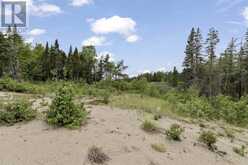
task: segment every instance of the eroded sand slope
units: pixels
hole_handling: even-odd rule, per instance
[[[199,126],[191,124],[179,123],[185,127],[185,131],[182,142],[172,142],[166,139],[162,133],[154,134],[149,134],[140,129],[143,118],[142,114],[138,113],[137,111],[133,111],[114,109],[108,107],[98,106],[88,108],[91,112],[90,117],[87,124],[79,130],[55,129],[51,128],[43,121],[38,120],[24,124],[20,124],[10,127],[0,127],[0,165],[78,165],[89,164],[87,157],[88,148],[94,145],[101,147],[106,154],[112,159],[106,164],[113,165],[192,165],[226,165],[230,164],[237,165],[247,165],[248,159],[240,156],[232,152],[232,147],[239,144],[239,141],[232,143],[226,138],[219,138],[217,146],[221,150],[227,152],[227,155],[223,157],[209,151],[204,147],[196,143],[200,130]],[[164,143],[167,149],[167,153],[158,153],[150,147],[154,143]],[[164,118],[159,121],[158,125],[162,128],[168,128],[171,124],[179,122],[171,119]],[[246,135],[243,132],[245,140]]]

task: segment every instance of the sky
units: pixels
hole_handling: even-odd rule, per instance
[[[53,43],[55,39],[59,40],[61,48],[68,51],[70,45],[80,48],[84,45],[95,45],[97,50],[98,54],[111,54],[113,59],[117,61],[123,59],[129,67],[127,71],[130,75],[134,75],[146,72],[163,70],[167,71],[171,70],[174,66],[181,68],[184,57],[184,52],[187,38],[192,27],[200,27],[205,39],[208,31],[211,27],[215,27],[219,31],[221,41],[218,47],[218,52],[223,51],[232,37],[241,39],[245,32],[248,25],[248,0],[27,0],[29,5],[29,25],[26,31],[23,35],[26,41],[33,44],[46,42]]]

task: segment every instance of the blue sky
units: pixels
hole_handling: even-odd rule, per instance
[[[219,30],[221,41],[218,48],[219,52],[223,50],[232,37],[240,38],[244,33],[248,24],[248,0],[32,0],[28,0],[30,8],[29,28],[25,38],[30,42],[43,42],[47,41],[52,42],[58,37],[61,47],[67,52],[69,45],[80,47],[84,44],[95,44],[98,52],[110,52],[116,60],[123,59],[129,67],[128,73],[135,74],[147,71],[155,71],[164,68],[168,70],[175,66],[180,68],[184,55],[184,51],[187,37],[192,27],[200,27],[205,37],[209,28],[214,27]]]

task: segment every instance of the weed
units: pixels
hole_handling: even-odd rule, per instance
[[[95,146],[94,146],[90,148],[88,152],[88,159],[91,163],[95,164],[93,163],[100,164],[104,164],[105,162],[110,160],[109,156],[104,153],[101,148],[99,148]]]
[[[243,146],[240,147],[242,148],[234,147],[233,150],[234,152],[243,157],[245,156],[247,152],[246,153],[246,148],[243,144]]]
[[[157,127],[156,127],[155,123],[151,122],[153,121],[145,120],[142,125],[142,129],[147,132],[153,132],[157,131]]]
[[[173,126],[172,124],[169,130],[166,130],[166,134],[169,139],[177,141],[181,141],[181,137],[180,137],[184,130],[181,126],[177,124],[173,124]]]
[[[0,111],[0,124],[7,125],[12,125],[16,123],[25,121],[29,121],[33,120],[36,116],[36,111],[32,110],[30,107],[29,103],[24,101],[19,101],[15,103],[10,103],[6,105],[3,106],[4,110]]]
[[[209,149],[209,150],[214,151],[216,148],[215,143],[217,142],[217,138],[215,134],[216,133],[214,133],[210,131],[205,131],[203,132],[202,132],[199,138],[199,141],[205,144],[206,144]]]

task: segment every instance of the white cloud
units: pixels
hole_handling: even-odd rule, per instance
[[[94,33],[100,34],[117,33],[124,35],[129,35],[135,31],[136,23],[133,19],[126,17],[128,18],[124,18],[117,16],[112,16],[114,17],[106,18],[102,18],[97,20],[93,23],[91,28]]]
[[[114,54],[110,52],[106,51],[105,51],[98,53],[97,58],[97,59],[104,58],[108,55],[109,55],[110,59],[109,60],[113,62],[114,60],[115,62],[114,55]]]
[[[129,42],[135,42],[137,41],[139,37],[136,35],[135,36],[136,28],[136,22],[131,18],[127,17],[113,16],[114,17],[107,18],[103,18],[96,20],[91,23],[91,29],[94,33],[99,34],[103,34],[116,33],[121,35]]]
[[[161,72],[166,72],[166,68],[164,67],[160,68],[156,71]]]
[[[126,38],[126,41],[130,43],[133,43],[138,41],[139,39],[140,38],[136,35],[130,35],[130,36]]]
[[[224,12],[231,9],[232,8],[244,2],[246,0],[218,0],[216,1],[216,5],[218,8],[218,12]]]
[[[54,15],[62,13],[62,11],[60,7],[54,4],[48,3],[43,0],[35,0],[37,1],[31,0],[24,0],[27,2],[28,8],[30,14],[36,16],[47,16]]]
[[[244,18],[248,25],[248,6],[246,7],[245,8],[242,13],[242,14]]]
[[[26,39],[25,42],[26,43],[33,43],[34,42],[34,38],[32,37],[30,37]]]
[[[58,14],[62,13],[62,11],[59,6],[52,4],[46,3],[43,3],[39,4],[30,4],[30,11],[32,15],[39,16],[46,16]]]
[[[244,25],[243,22],[235,21],[227,21],[224,23],[228,24],[235,25]]]
[[[92,37],[91,37],[83,41],[82,45],[85,46],[102,46],[106,44],[106,38],[102,36],[94,36]]]
[[[31,30],[28,34],[32,36],[38,36],[46,33],[46,30],[44,29],[40,29],[39,28]]]
[[[71,0],[71,5],[76,7],[80,7],[85,5],[89,5],[89,4],[93,3],[93,0]]]
[[[145,70],[141,72],[143,73],[141,74],[151,73],[153,72],[149,70]]]
[[[93,18],[86,18],[86,22],[91,23],[95,21],[95,19]]]

